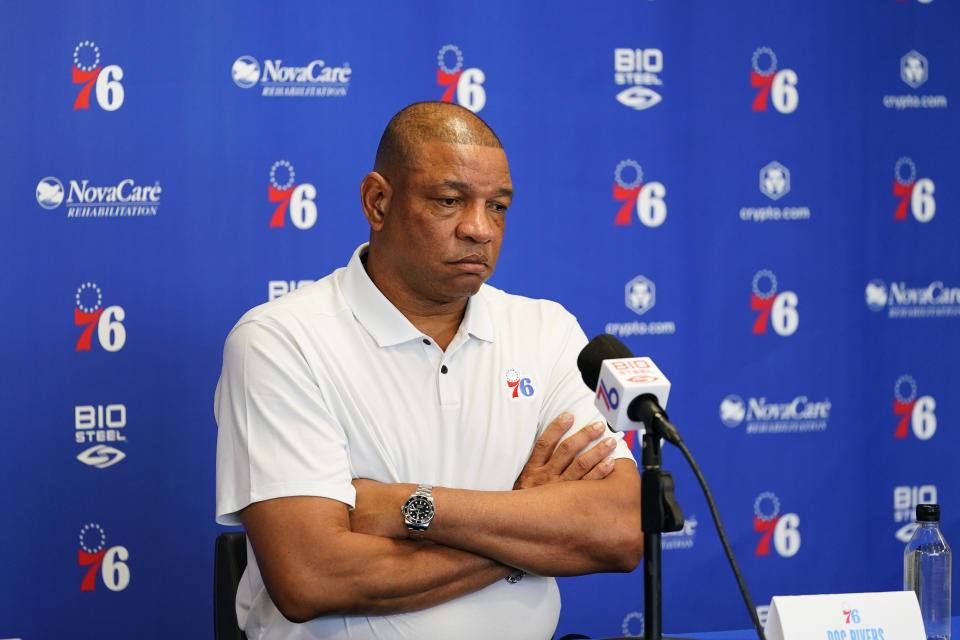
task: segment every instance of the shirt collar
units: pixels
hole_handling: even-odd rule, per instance
[[[367,330],[381,347],[391,346],[416,339],[422,339],[425,335],[418,329],[385,297],[368,276],[361,258],[366,255],[369,243],[364,243],[355,251],[348,264],[341,280],[341,290],[355,317]],[[480,292],[469,299],[460,329],[477,338],[489,342],[493,341],[493,326],[487,301],[485,296],[487,285],[483,285]]]

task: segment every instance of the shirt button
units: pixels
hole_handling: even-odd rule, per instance
[[[440,370],[442,374],[446,374],[448,371],[448,369],[446,365],[442,365]]]
[[[426,345],[430,345],[431,343],[429,339],[424,338],[423,341],[424,344]]]

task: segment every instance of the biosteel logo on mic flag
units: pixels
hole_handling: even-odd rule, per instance
[[[665,408],[670,388],[670,382],[649,357],[632,357],[604,360],[602,364],[596,394],[595,404],[608,424],[616,426],[628,423],[627,410],[631,400],[648,392],[656,397],[661,407]]]

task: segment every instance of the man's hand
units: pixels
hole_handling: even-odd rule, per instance
[[[605,478],[614,469],[614,459],[606,457],[616,448],[616,440],[609,436],[578,456],[577,453],[604,433],[605,427],[601,421],[585,427],[558,445],[557,444],[572,425],[574,417],[571,413],[563,413],[551,422],[536,443],[530,457],[514,484],[514,489],[525,489],[555,482],[575,480],[597,480]]]

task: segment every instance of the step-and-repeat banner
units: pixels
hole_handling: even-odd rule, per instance
[[[358,189],[389,116],[415,100],[455,101],[485,117],[505,143],[517,192],[494,285],[515,293],[558,300],[579,317],[586,334],[613,333],[638,354],[652,356],[673,382],[669,410],[707,476],[756,605],[775,595],[898,589],[916,503],[941,502],[947,539],[960,540],[956,463],[959,438],[960,266],[958,209],[960,129],[960,6],[950,0],[498,2],[285,2],[275,3],[8,2],[0,31],[6,81],[0,106],[5,227],[1,237],[3,462],[0,466],[0,638],[209,638],[211,628],[215,425],[211,409],[224,337],[243,312],[342,266],[367,235]],[[699,489],[680,454],[664,452],[685,516],[684,530],[664,537],[664,615],[667,632],[745,627],[750,624]],[[640,634],[644,624],[642,571],[560,580],[565,604],[556,636]]]

